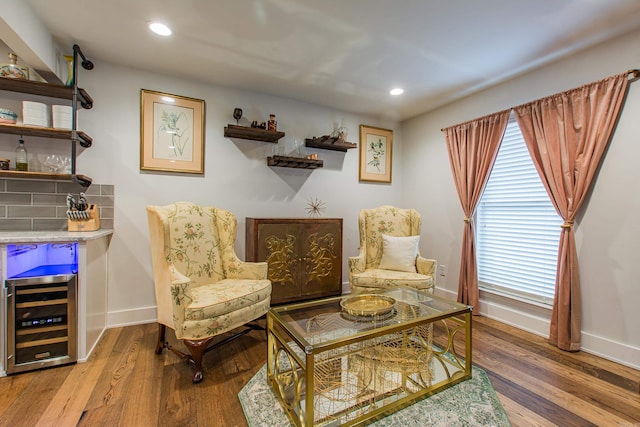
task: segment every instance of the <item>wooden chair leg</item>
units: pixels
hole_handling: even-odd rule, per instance
[[[195,371],[192,378],[192,383],[198,383],[202,381],[204,377],[202,366],[202,360],[203,356],[206,351],[208,346],[214,338],[212,337],[206,339],[200,340],[183,340],[191,355],[191,358],[195,365]]]
[[[155,351],[156,354],[161,354],[165,346],[166,325],[158,323],[158,327],[159,325],[158,334],[158,338]]]

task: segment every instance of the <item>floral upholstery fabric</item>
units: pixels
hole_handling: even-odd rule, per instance
[[[147,206],[158,315],[158,322],[167,325],[176,331],[176,337],[180,339],[202,339],[228,331],[264,315],[270,307],[271,284],[267,277],[267,263],[248,263],[240,260],[235,253],[235,241],[237,221],[231,212],[213,207],[202,207],[185,201],[166,206]]]
[[[387,205],[372,209],[362,209],[359,215],[360,254],[355,257],[349,257],[348,262],[350,286],[352,293],[361,293],[373,291],[377,288],[385,288],[397,286],[407,286],[418,289],[428,289],[433,291],[435,283],[436,260],[424,258],[418,254],[416,261],[416,273],[378,269],[383,253],[382,235],[400,236],[411,236],[420,235],[421,227],[421,217],[415,209],[402,209]]]

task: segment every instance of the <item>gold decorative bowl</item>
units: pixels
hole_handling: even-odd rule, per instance
[[[393,310],[396,300],[388,296],[372,294],[362,294],[344,298],[339,302],[343,310],[350,315],[355,316],[378,316],[386,314]]]

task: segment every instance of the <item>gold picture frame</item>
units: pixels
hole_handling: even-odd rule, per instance
[[[204,100],[192,98],[149,90],[141,89],[141,125],[140,170],[147,170],[199,174],[204,174]]]
[[[359,171],[359,181],[391,183],[392,173],[392,161],[393,131],[388,129],[379,128],[365,125],[360,125],[360,143],[359,152],[360,156]]]

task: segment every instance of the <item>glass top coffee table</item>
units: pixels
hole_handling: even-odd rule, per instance
[[[468,306],[424,292],[408,288],[396,288],[373,294],[351,295],[274,307],[267,313],[268,335],[268,381],[295,426],[322,426],[355,425],[378,418],[461,381],[471,378],[471,310]]]

